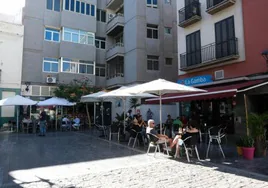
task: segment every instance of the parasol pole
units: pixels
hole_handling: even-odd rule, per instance
[[[124,128],[124,134],[126,131],[126,120],[125,122],[126,116],[125,118],[126,114],[125,112],[126,110],[126,98],[123,98],[124,108],[124,113],[123,111],[124,115],[124,121],[123,119]]]
[[[104,111],[103,107],[104,109],[103,104],[103,99],[101,102],[101,106],[102,120],[102,126],[104,126],[104,117],[103,114],[104,116],[103,109]]]
[[[248,119],[248,111],[247,102],[247,98],[246,94],[244,94],[244,98],[245,108],[246,122],[246,128],[247,136],[249,136],[249,132]]]
[[[57,128],[58,114],[58,106],[56,106],[56,110],[55,114],[56,112],[55,119],[55,128],[57,132]]]
[[[19,130],[19,106],[17,106],[17,134]]]
[[[160,118],[160,134],[162,134],[162,99],[161,92],[160,90],[159,97],[159,101],[160,99],[159,103],[160,105],[158,106],[160,106],[159,110]]]

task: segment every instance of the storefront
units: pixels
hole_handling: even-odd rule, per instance
[[[204,130],[204,127],[217,126],[221,125],[227,128],[226,131],[229,134],[239,133],[240,134],[244,134],[246,129],[245,110],[245,95],[249,105],[252,109],[254,101],[249,101],[248,98],[251,98],[246,94],[253,88],[266,84],[265,80],[252,80],[248,81],[244,81],[221,84],[206,86],[197,87],[208,91],[204,93],[169,94],[163,97],[162,100],[163,103],[180,103],[180,114],[190,118],[194,116],[194,118],[198,118],[200,124],[200,128]],[[148,99],[146,103],[157,103],[157,99]],[[268,104],[267,107],[268,110]]]

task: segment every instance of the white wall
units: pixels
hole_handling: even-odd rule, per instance
[[[213,15],[208,14],[206,11],[207,7],[206,0],[199,0],[201,4],[201,15],[202,19],[198,22],[191,25],[185,28],[179,27],[178,25],[178,53],[179,55],[186,52],[186,35],[190,34],[196,31],[200,30],[201,40],[201,47],[215,42],[215,23],[234,15],[235,29],[235,34],[238,39],[238,47],[240,58],[233,61],[235,62],[245,61],[245,55],[244,32],[243,25],[242,4],[242,0],[237,0],[234,5],[223,10]],[[177,0],[177,9],[179,10],[185,6],[185,5],[183,0]],[[178,60],[178,65],[180,68],[180,57]],[[179,15],[177,18],[179,24]],[[180,71],[179,74],[183,74]]]
[[[159,124],[159,105],[157,104],[154,105],[143,105],[137,108],[138,109],[140,110],[141,115],[142,115],[144,120],[147,120],[146,114],[149,108],[154,113],[153,118],[157,124],[158,122]],[[172,104],[168,105],[162,105],[162,119],[163,123],[167,118],[168,113],[169,114],[173,117],[171,118],[175,118],[177,117],[179,113],[178,109],[179,109],[177,105],[175,104]],[[116,120],[115,119],[116,113],[120,114],[120,116],[123,112],[123,104],[122,100],[113,99],[115,100],[111,100],[112,104],[112,121]],[[131,98],[127,98],[126,106],[126,110],[127,112],[130,108],[129,99]],[[122,106],[118,107],[118,104],[119,100],[121,105]],[[133,108],[132,111],[132,115],[135,113]]]
[[[0,70],[1,68],[0,77],[0,88],[15,88],[20,89],[21,83],[22,62],[23,42],[23,34],[24,30],[23,25],[16,24],[0,21]]]

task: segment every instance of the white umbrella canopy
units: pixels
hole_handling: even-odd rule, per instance
[[[159,95],[159,101],[160,107],[159,111],[160,117],[160,130],[162,133],[162,96],[163,94],[172,93],[179,93],[198,92],[206,92],[206,90],[204,90],[176,83],[172,82],[162,79],[156,79],[158,80],[153,80],[153,81],[142,84],[137,85],[129,88],[127,88],[122,92],[134,94],[147,93],[153,93]]]
[[[19,106],[23,105],[21,106],[35,105],[37,102],[27,98],[23,97],[19,95],[15,95],[17,96],[7,98],[0,100],[0,106]],[[17,131],[18,133],[19,121],[19,109],[17,109]]]
[[[81,98],[80,102],[98,102],[102,101],[102,98],[100,96],[107,93],[107,92],[104,91],[101,91],[91,94],[83,96]]]
[[[142,93],[132,94],[125,89],[127,89],[131,87],[123,86],[117,89],[104,94],[99,97],[102,98],[121,98],[123,101],[124,105],[124,133],[125,131],[125,122],[126,116],[125,118],[126,104],[126,99],[127,97],[136,98],[150,98],[157,97],[157,96],[147,93]]]
[[[63,98],[53,97],[51,98],[50,98],[46,100],[38,102],[37,106],[72,106],[76,105],[76,103],[69,102],[69,101]],[[58,108],[56,107],[56,118],[55,125],[57,131],[57,120]]]
[[[36,105],[41,106],[73,106],[77,104],[75,103],[69,102],[69,101],[63,98],[52,97],[52,98],[42,101],[38,102],[38,104]]]
[[[23,97],[19,95],[15,95],[17,96],[7,98],[0,100],[0,106],[17,106],[24,105],[22,106],[31,105],[35,105],[37,102],[27,98]]]
[[[101,110],[102,120],[102,125],[104,125],[103,114],[103,101],[106,99],[99,97],[102,95],[108,93],[105,91],[100,91],[95,93],[87,95],[81,97],[80,102],[101,102],[101,106],[102,106]]]
[[[188,86],[187,86],[173,82],[168,81],[163,79],[158,79],[156,80],[142,84],[141,84],[131,87],[125,89],[124,92],[133,94],[144,93],[153,93],[158,95],[162,95],[168,93],[177,93],[196,92],[207,92],[204,90],[200,89]]]

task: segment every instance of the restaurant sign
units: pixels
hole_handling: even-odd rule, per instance
[[[198,85],[205,84],[213,82],[212,77],[211,75],[204,75],[200,76],[193,77],[182,79],[177,81],[177,83],[182,84],[188,86],[193,86]]]

